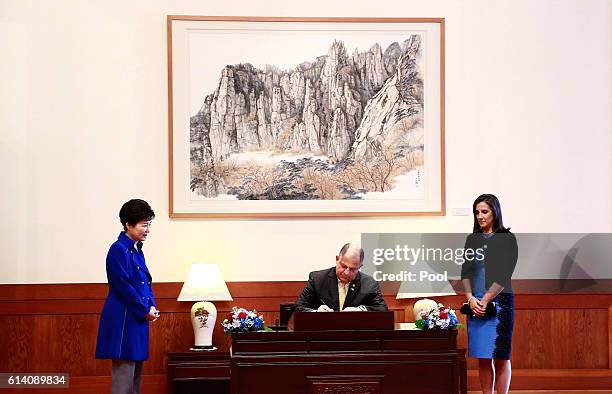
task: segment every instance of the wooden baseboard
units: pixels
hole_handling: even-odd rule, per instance
[[[510,390],[508,394],[612,394],[612,389],[608,390]],[[468,394],[480,394],[483,392],[480,390],[475,390],[471,391],[468,391]]]
[[[111,393],[111,376],[81,376],[79,377],[70,377],[69,386],[68,390],[54,388],[44,389],[31,389],[37,394],[57,394],[61,392],[66,392],[80,394],[90,394]],[[165,375],[144,375],[141,390],[142,393],[151,394],[168,394],[167,376]],[[31,391],[22,389],[1,389],[2,394],[23,394]]]
[[[588,390],[610,390],[612,386],[612,369],[568,369],[564,370],[542,369],[532,370],[518,369],[513,371],[511,387],[512,391],[521,390],[573,390],[577,392],[582,392]],[[69,392],[80,394],[96,394],[110,392],[111,384],[111,376],[83,376],[70,378]],[[144,375],[143,380],[142,392],[149,394],[164,394],[168,392],[167,375]],[[468,390],[473,391],[479,391],[478,371],[474,370],[468,370]],[[58,394],[58,389],[36,389],[36,394]],[[3,389],[2,393],[24,394],[24,389]]]
[[[612,389],[612,369],[607,369],[516,369],[512,370],[511,390],[599,390]],[[468,370],[468,390],[478,390],[480,387],[477,370]]]

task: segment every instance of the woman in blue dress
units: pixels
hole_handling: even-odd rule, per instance
[[[141,380],[144,360],[148,359],[149,343],[149,322],[155,321],[159,316],[151,287],[151,278],[142,250],[142,246],[150,231],[151,222],[155,216],[153,211],[145,200],[134,199],[125,203],[120,210],[119,215],[123,230],[116,241],[110,246],[106,259],[106,268],[109,290],[100,318],[95,357],[99,359],[112,359],[112,394],[140,393]]]
[[[511,283],[511,277],[517,262],[518,252],[516,238],[503,223],[501,207],[498,198],[491,194],[483,194],[473,202],[473,214],[474,220],[473,233],[467,237],[465,248],[482,253],[477,252],[463,264],[461,276],[467,299],[472,315],[468,317],[468,344],[470,357],[478,358],[479,378],[483,394],[493,393],[494,388],[499,394],[508,393],[511,377],[510,355],[514,320],[514,298]],[[490,312],[486,312],[488,305]]]

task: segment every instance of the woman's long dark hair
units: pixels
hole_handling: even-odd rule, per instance
[[[473,228],[473,233],[481,233],[482,229],[478,223],[476,215],[476,207],[478,203],[484,202],[491,208],[494,218],[492,228],[493,232],[507,232],[511,229],[504,227],[500,202],[496,196],[492,194],[482,194],[476,198],[473,204],[473,217],[474,221]]]

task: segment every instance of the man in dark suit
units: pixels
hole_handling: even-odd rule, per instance
[[[363,263],[364,253],[360,246],[349,244],[345,244],[336,257],[336,266],[329,269],[311,272],[307,283],[297,301],[295,311],[318,311],[323,312],[342,311],[387,311],[388,309],[381,292],[378,282],[370,276],[359,271]]]

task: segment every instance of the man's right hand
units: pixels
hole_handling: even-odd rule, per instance
[[[322,304],[317,310],[317,312],[333,312],[333,309],[324,304]]]

